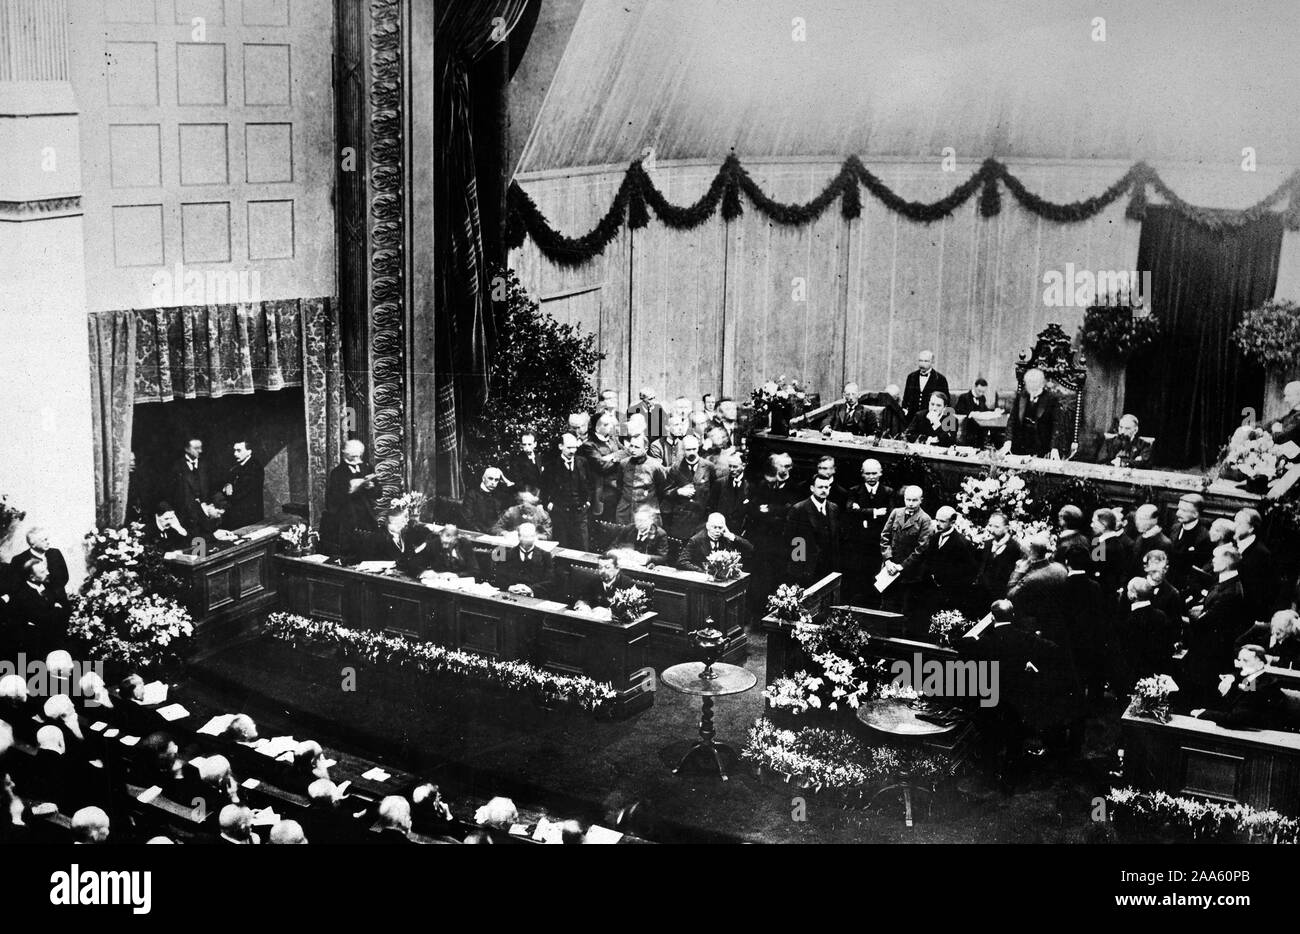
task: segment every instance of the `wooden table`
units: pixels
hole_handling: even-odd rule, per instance
[[[750,462],[759,463],[766,454],[779,452],[790,453],[796,467],[811,471],[819,458],[830,455],[837,459],[837,474],[850,479],[846,485],[857,483],[861,462],[870,456],[887,465],[909,455],[917,455],[933,466],[942,477],[958,482],[966,477],[985,475],[994,463],[1013,470],[1029,472],[1062,479],[1083,478],[1097,483],[1106,494],[1120,502],[1137,503],[1153,495],[1155,504],[1171,510],[1184,493],[1199,493],[1206,499],[1203,514],[1206,518],[1229,517],[1243,507],[1261,508],[1265,497],[1248,492],[1231,482],[1219,480],[1207,485],[1203,474],[1147,469],[1121,469],[1112,466],[1016,455],[1000,456],[971,448],[940,448],[901,441],[884,441],[869,445],[865,437],[837,433],[827,440],[820,433],[805,429],[790,437],[775,436],[764,430],[756,433],[752,442],[755,453]]]
[[[943,725],[922,720],[909,702],[899,699],[881,699],[864,704],[858,708],[856,715],[858,721],[871,730],[894,742],[925,742],[938,740],[957,731],[959,724]],[[869,806],[882,795],[894,792],[902,792],[906,827],[914,827],[914,794],[933,796],[933,788],[904,776],[894,783],[882,788],[873,795]]]
[[[748,617],[747,596],[750,574],[743,574],[735,580],[717,581],[703,573],[666,567],[636,567],[628,565],[620,569],[631,581],[652,584],[654,589],[652,606],[657,615],[651,627],[650,649],[656,668],[673,664],[695,654],[690,639],[691,633],[708,625],[723,633],[724,643],[721,660],[733,663],[742,662],[748,653],[745,626]],[[580,573],[594,573],[598,566],[599,554],[554,546],[551,551],[562,591],[571,597],[576,592],[575,579]],[[510,538],[462,529],[460,533],[480,555],[490,554],[494,549],[512,543]],[[442,528],[438,525],[430,525],[434,533]]]
[[[728,768],[737,760],[737,752],[729,744],[715,742],[713,714],[714,698],[744,693],[754,687],[757,682],[756,675],[741,667],[720,662],[707,665],[702,662],[689,662],[672,666],[663,672],[662,679],[671,688],[685,694],[701,697],[702,706],[698,740],[686,753],[671,771],[677,775],[690,761],[703,762],[705,768],[711,771],[715,768],[722,781],[729,781]]]
[[[559,673],[586,675],[598,681],[609,681],[619,693],[615,715],[624,717],[653,705],[652,675],[647,671],[653,612],[632,621],[603,620],[550,601],[496,591],[484,593],[470,592],[435,581],[423,584],[397,572],[375,573],[281,555],[274,558],[282,608],[307,617],[333,621],[352,628],[378,630],[501,659],[521,659]]]

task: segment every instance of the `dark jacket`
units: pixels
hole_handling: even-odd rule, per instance
[[[1025,454],[1043,457],[1049,454],[1054,445],[1054,433],[1059,414],[1059,402],[1050,389],[1044,388],[1036,403],[1031,406],[1029,396],[1023,391],[1017,395],[1008,418],[1007,439],[1011,444],[1011,454]]]
[[[1252,644],[1264,648],[1267,656],[1275,657],[1276,661],[1268,662],[1274,667],[1292,669],[1300,668],[1300,637],[1286,638],[1279,643],[1272,643],[1271,624],[1258,622],[1253,624],[1236,639],[1235,646],[1239,650],[1243,645]]]
[[[1218,581],[1206,595],[1201,616],[1188,624],[1186,641],[1187,653],[1183,663],[1185,673],[1193,684],[1203,690],[1211,690],[1217,684],[1218,676],[1231,670],[1234,655],[1233,648],[1234,638],[1251,623],[1239,575],[1226,581]]]
[[[506,499],[501,486],[491,492],[485,491],[480,483],[463,496],[461,506],[462,519],[465,527],[475,531],[486,532],[494,526],[501,515],[510,504]]]
[[[372,481],[369,486],[364,485],[350,493],[351,481],[369,476],[375,471],[369,462],[362,462],[354,467],[343,462],[332,469],[327,480],[325,504],[325,515],[322,521],[322,538],[326,544],[341,548],[356,531],[370,532],[376,527],[376,502],[379,492],[378,480]],[[195,532],[182,518],[182,523],[191,534]]]
[[[1103,434],[1094,459],[1097,464],[1111,465],[1117,457],[1121,458],[1121,466],[1141,468],[1149,467],[1151,463],[1152,445],[1137,435],[1131,439],[1119,434],[1107,439]]]
[[[683,461],[668,469],[663,507],[664,523],[670,534],[682,539],[691,537],[704,523],[707,515],[709,498],[716,475],[716,467],[700,456],[693,467]],[[688,485],[693,486],[693,495],[685,498],[676,491]]]
[[[955,428],[955,424],[948,415],[941,416],[938,427],[934,426],[928,418],[928,410],[923,410],[915,415],[911,420],[904,435],[908,441],[931,444],[943,447],[949,447],[956,443]]]
[[[610,599],[616,592],[633,586],[635,582],[631,580],[620,570],[613,581],[607,586],[603,580],[597,575],[591,575],[587,577],[582,585],[578,587],[573,595],[574,602],[582,601],[592,608],[610,606]]]
[[[737,534],[742,534],[746,532],[751,494],[749,481],[742,475],[738,487],[730,475],[724,472],[716,476],[709,493],[707,512],[720,512],[726,519],[728,528]]]
[[[979,569],[979,562],[975,548],[965,537],[955,530],[950,531],[946,538],[936,530],[932,535],[924,556],[923,580],[946,592],[967,595]]]
[[[1279,589],[1278,574],[1270,551],[1258,537],[1242,554],[1238,569],[1246,605],[1252,616],[1252,622],[1268,619],[1275,608],[1274,602]]]
[[[1285,700],[1278,685],[1267,680],[1268,676],[1261,674],[1254,679],[1250,688],[1244,688],[1241,677],[1237,679],[1227,693],[1202,713],[1200,719],[1208,720],[1228,729],[1284,729],[1288,727]]]
[[[956,415],[967,415],[973,412],[986,412],[991,410],[986,398],[976,398],[970,389],[958,396],[953,406]]]
[[[933,522],[923,509],[919,509],[912,517],[907,516],[905,507],[897,507],[891,511],[881,532],[881,556],[883,561],[893,561],[903,567],[899,579],[900,583],[913,583],[921,578],[924,554],[933,533]]]
[[[552,507],[554,512],[572,513],[579,512],[591,505],[596,493],[596,480],[589,463],[581,455],[574,455],[572,471],[566,467],[562,457],[558,457],[544,465],[541,476],[543,501]]]
[[[217,499],[226,511],[220,522],[225,529],[236,529],[262,521],[265,517],[264,494],[264,468],[254,455],[243,464],[235,463],[230,468],[218,494]],[[232,488],[230,495],[224,495],[224,487],[227,483]]]
[[[1046,638],[1059,644],[1068,642],[1068,628],[1065,602],[1066,584],[1068,572],[1062,564],[1050,560],[1042,560],[1028,565],[1023,572],[1013,576],[1008,586],[1008,597],[1014,605],[1020,625],[1039,632]]]
[[[629,549],[656,559],[657,563],[663,563],[667,561],[669,545],[669,536],[662,527],[653,524],[647,534],[647,538],[643,542],[635,524],[619,528],[611,547]]]
[[[883,437],[891,438],[900,436],[904,431],[908,422],[908,417],[897,399],[888,393],[882,392],[869,395],[869,404],[879,406],[881,410],[876,419],[878,432]]]
[[[171,472],[171,503],[184,527],[191,532],[196,532],[197,528],[202,525],[206,518],[201,508],[202,503],[212,503],[212,486],[206,459],[200,457],[194,470],[189,468],[187,459],[183,456],[173,464]]]
[[[1204,522],[1199,522],[1189,531],[1180,524],[1175,526],[1170,537],[1171,543],[1169,578],[1179,589],[1186,590],[1191,569],[1209,561],[1211,553],[1209,536]]]
[[[847,432],[859,435],[870,435],[876,431],[877,425],[874,414],[859,400],[850,411],[842,400],[834,404],[831,410],[822,417],[820,427],[840,432]]]
[[[737,535],[732,539],[720,538],[715,544],[709,537],[707,531],[702,530],[691,538],[685,548],[679,561],[679,568],[703,573],[706,569],[705,558],[714,551],[734,551],[740,554],[743,569],[749,570],[752,561],[754,549],[752,544],[744,538]]]
[[[746,530],[748,535],[766,546],[781,540],[785,533],[786,521],[790,509],[802,495],[792,478],[779,486],[765,477],[752,489]]]
[[[50,547],[42,556],[48,569],[47,590],[56,595],[66,595],[70,577],[66,562],[59,549]],[[12,571],[12,586],[16,587],[23,582],[23,568],[26,562],[37,555],[29,548],[12,558],[10,563]]]
[[[797,582],[809,584],[840,568],[841,529],[839,507],[828,499],[825,505],[825,515],[820,512],[810,497],[796,503],[788,512],[785,535],[790,555],[788,572]]]
[[[1006,597],[1009,581],[1018,561],[1023,557],[1023,551],[1014,536],[1008,535],[1002,551],[998,555],[993,554],[994,544],[991,539],[981,547],[979,554],[979,566],[977,577],[982,599],[992,602]]]
[[[534,451],[534,460],[530,460],[527,455],[521,452],[514,455],[508,462],[505,472],[507,479],[513,484],[515,489],[522,487],[532,487],[541,490],[542,486],[542,469],[540,455]]]
[[[1110,613],[1114,614],[1120,605],[1121,595],[1129,580],[1136,576],[1140,576],[1140,567],[1135,560],[1132,543],[1121,534],[1107,538],[1104,542],[1094,543],[1093,550],[1093,575],[1102,588],[1103,596]]]
[[[362,560],[395,561],[397,569],[411,576],[417,576],[429,566],[428,562],[434,545],[430,540],[431,536],[427,528],[420,525],[405,528],[400,537],[400,548],[386,528],[369,533],[362,538],[361,554]]]
[[[557,586],[551,555],[539,548],[534,548],[529,558],[525,561],[520,547],[513,547],[506,552],[502,561],[496,563],[496,586],[503,591],[517,584],[527,585],[536,597],[544,599],[551,599]]]
[[[1147,603],[1131,611],[1116,629],[1114,643],[1116,659],[1123,673],[1123,684],[1116,687],[1123,692],[1129,691],[1137,680],[1151,675],[1172,673],[1175,663],[1172,657],[1177,636],[1177,627],[1164,612],[1152,604]]]
[[[1148,552],[1155,550],[1162,550],[1167,556],[1171,555],[1173,544],[1169,537],[1162,532],[1158,532],[1152,536],[1138,536],[1133,540],[1134,552],[1134,559],[1140,567],[1143,559]]]
[[[915,370],[907,375],[900,405],[908,418],[913,418],[919,412],[924,412],[927,406],[929,397],[933,392],[942,392],[951,404],[951,397],[946,377],[932,367],[928,382],[923,390],[920,385],[920,370]]]
[[[440,573],[454,573],[460,576],[480,578],[481,570],[478,558],[470,542],[459,537],[449,550],[445,547],[440,539],[436,538],[429,545],[427,561],[428,569]]]

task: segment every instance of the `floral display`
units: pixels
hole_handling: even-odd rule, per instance
[[[373,631],[349,629],[330,622],[315,620],[287,613],[276,613],[267,618],[266,633],[272,637],[293,645],[332,645],[371,664],[385,664],[472,683],[494,685],[509,691],[530,693],[551,701],[570,704],[591,712],[602,712],[617,700],[618,693],[610,683],[597,681],[585,676],[556,674],[519,660],[500,660],[436,644]]]
[[[1262,842],[1289,844],[1300,842],[1300,819],[1285,816],[1273,810],[1261,811],[1244,804],[1226,804],[1195,798],[1171,795],[1163,791],[1143,791],[1130,787],[1110,789],[1107,801],[1118,810],[1142,823],[1155,827],[1171,824],[1190,831],[1193,838],[1222,838],[1233,834],[1246,835]]]
[[[650,608],[649,596],[643,588],[635,586],[629,586],[615,591],[609,599],[612,618],[619,621],[627,621],[634,620],[645,614]]]
[[[1246,357],[1264,366],[1287,370],[1300,367],[1300,305],[1292,301],[1270,299],[1260,307],[1245,313],[1233,334],[1233,340]]]
[[[1166,723],[1170,720],[1169,696],[1180,689],[1173,678],[1165,674],[1161,674],[1140,679],[1135,685],[1128,712],[1134,715],[1150,717]]]
[[[314,552],[319,542],[319,534],[304,523],[299,523],[291,526],[281,532],[280,539],[287,543],[287,547],[291,552],[299,554],[310,554]]]
[[[428,497],[424,493],[418,492],[407,492],[391,498],[390,507],[402,509],[406,512],[410,521],[415,522],[421,521],[423,511],[428,501]]]
[[[794,584],[782,584],[768,597],[765,614],[779,620],[805,625],[813,623],[812,614],[804,607],[803,602],[805,593],[803,588]]]
[[[739,552],[733,550],[723,549],[712,552],[704,558],[704,568],[707,574],[715,580],[724,581],[736,579],[742,575],[742,561]]]
[[[968,477],[963,479],[955,504],[958,515],[954,524],[955,530],[978,547],[990,539],[986,526],[989,516],[995,512],[1001,512],[1007,517],[1012,536],[1021,539],[1052,531],[1048,523],[1030,518],[1035,500],[1023,476],[1017,471],[994,469],[986,477]]]
[[[810,408],[809,396],[800,380],[781,375],[774,380],[769,380],[751,392],[751,404],[754,412],[753,427],[759,429],[771,427],[775,430],[784,431],[790,420],[802,414]]]
[[[1154,314],[1135,315],[1133,307],[1122,299],[1101,302],[1087,309],[1080,336],[1081,347],[1088,353],[1108,362],[1119,364],[1125,363],[1135,354],[1155,344],[1161,335],[1160,319]]]
[[[929,632],[941,646],[951,646],[956,639],[961,637],[973,624],[958,610],[944,610],[936,613],[931,617]]]
[[[14,507],[10,502],[6,494],[0,492],[0,541],[6,536],[16,523],[21,522],[26,516],[25,512]]]
[[[757,768],[775,772],[785,780],[814,791],[834,791],[866,794],[903,776],[915,781],[933,781],[949,775],[953,769],[948,760],[913,749],[883,745],[867,747],[846,732],[807,726],[796,731],[781,729],[766,719],[760,719],[749,731],[741,756]]]
[[[134,523],[124,528],[100,530],[87,536],[89,572],[69,622],[69,637],[84,644],[88,654],[104,661],[121,664],[134,672],[149,671],[179,659],[184,643],[193,633],[193,621],[189,611],[176,600],[181,583],[166,571],[157,552],[144,544],[142,524]]]
[[[878,663],[865,661],[863,655],[871,636],[862,630],[853,614],[845,609],[831,612],[826,624],[798,624],[792,633],[807,655],[821,670],[816,674],[800,671],[791,676],[776,679],[764,690],[764,699],[772,706],[798,715],[812,709],[835,711],[845,707],[856,709],[864,701],[876,696],[882,675]]]
[[[1228,479],[1267,484],[1286,473],[1289,461],[1279,453],[1270,433],[1262,427],[1241,426],[1232,436],[1219,468],[1220,475]]]

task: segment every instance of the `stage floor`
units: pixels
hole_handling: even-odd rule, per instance
[[[953,796],[945,810],[909,829],[903,824],[901,803],[873,811],[845,808],[792,787],[757,778],[742,763],[728,781],[672,775],[664,757],[685,749],[698,727],[699,702],[660,685],[653,708],[622,722],[600,722],[584,716],[540,713],[533,716],[506,716],[472,703],[413,707],[399,697],[367,694],[365,669],[359,670],[356,693],[345,693],[283,645],[260,642],[227,649],[197,664],[185,689],[219,707],[252,715],[267,736],[279,729],[389,761],[443,785],[454,808],[458,795],[506,794],[561,816],[601,823],[613,798],[648,801],[655,819],[641,834],[660,842],[844,843],[863,842],[969,842],[1078,843],[1098,839],[1090,821],[1093,795],[1106,793],[1105,773],[1118,723],[1118,709],[1089,722],[1086,760],[1068,772],[1035,776],[1016,795],[971,802]],[[717,737],[740,748],[748,728],[762,712],[761,687],[720,702],[716,711]],[[765,636],[751,633],[748,667],[763,682]],[[806,821],[792,819],[795,797],[806,799]]]

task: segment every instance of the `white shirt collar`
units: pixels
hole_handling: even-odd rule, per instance
[[[1141,533],[1141,538],[1152,538],[1161,534],[1161,528],[1157,525],[1143,533]]]
[[[1252,534],[1252,535],[1237,541],[1237,549],[1242,555],[1255,541],[1257,536]]]

